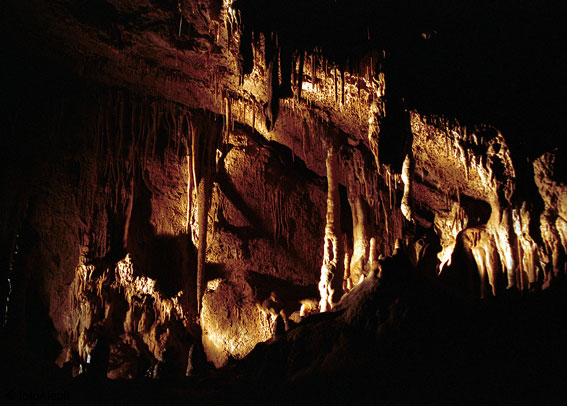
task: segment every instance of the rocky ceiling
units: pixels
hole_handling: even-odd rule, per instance
[[[143,377],[160,378],[148,388],[115,386],[121,395],[142,401],[147,398],[228,402],[245,393],[250,402],[297,400],[293,393],[311,393],[303,400],[331,401],[363,393],[365,399],[414,400],[425,394],[435,399],[438,391],[483,403],[523,396],[516,388],[532,371],[524,364],[535,363],[541,383],[557,367],[534,360],[566,358],[554,347],[567,337],[563,326],[565,257],[567,250],[567,174],[562,156],[566,16],[558,1],[487,1],[197,0],[13,0],[1,4],[3,45],[1,130],[2,196],[0,200],[3,331],[4,348],[14,348],[1,360],[23,366],[17,377],[41,385],[41,371],[51,371],[63,397],[91,388],[96,376],[147,383]],[[415,385],[434,363],[438,367],[426,391]],[[520,365],[504,392],[492,382]],[[484,395],[472,391],[478,373],[483,374]],[[33,397],[36,393],[18,389],[9,396]],[[498,365],[488,373],[482,362]],[[409,392],[399,380],[411,382]]]

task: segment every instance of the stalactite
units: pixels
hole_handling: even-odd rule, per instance
[[[543,244],[538,251],[540,266],[545,272],[545,282],[542,288],[548,288],[553,280],[566,273],[565,256],[567,252],[567,224],[564,219],[567,218],[565,199],[567,187],[562,179],[562,174],[558,173],[559,151],[551,153],[545,153],[533,162],[534,179],[545,207],[539,218],[540,225],[539,230]]]
[[[300,56],[299,60],[298,79],[298,83],[297,87],[298,89],[297,93],[298,97],[297,96],[298,101],[301,101],[302,88],[303,84],[303,72],[304,66],[305,52],[303,51],[299,51]]]
[[[246,123],[246,116],[247,108],[249,104],[249,100],[247,99],[246,98],[243,102],[243,115],[242,122],[245,123]]]
[[[514,244],[512,240],[513,230],[511,207],[501,210],[500,206],[497,202],[493,201],[491,205],[492,209],[491,216],[487,224],[488,231],[493,235],[499,254],[502,270],[507,274],[508,280],[508,288],[513,288],[516,284],[516,256],[513,249]]]
[[[132,139],[131,143],[132,149],[134,153],[132,159],[135,159],[136,153],[139,147],[139,141],[141,137],[140,135],[141,129],[140,131],[141,125],[141,105],[136,101],[132,100],[131,102],[132,104],[130,112],[131,114],[130,120],[131,126],[130,130]]]
[[[187,131],[185,139],[186,157],[187,183],[187,197],[186,220],[186,232],[189,236],[190,226],[190,222],[192,203],[192,191],[197,189],[191,186],[194,184],[193,169],[193,162],[194,156],[192,153],[192,146],[193,130],[189,114],[184,115]]]
[[[548,212],[543,212],[540,217],[540,231],[544,244],[540,257],[541,257],[542,267],[546,273],[545,278],[546,282],[543,286],[548,287],[551,280],[560,277],[563,270],[560,265],[561,261],[560,261],[563,251],[560,242],[560,238],[555,226],[553,216]]]
[[[555,227],[559,236],[560,241],[564,252],[567,253],[567,221],[563,218],[561,216],[557,216],[556,220],[555,221]]]
[[[104,125],[106,141],[105,145],[107,146],[105,152],[107,157],[105,161],[106,164],[104,172],[104,177],[106,178],[112,175],[111,165],[113,160],[107,158],[113,155],[110,149],[111,141],[110,117],[109,119],[110,112],[107,108],[104,112]]]
[[[167,131],[166,135],[167,139],[167,146],[165,150],[164,151],[164,155],[165,151],[169,151],[171,147],[171,143],[173,139],[172,134],[173,132],[174,134],[174,129],[172,124],[173,120],[173,113],[171,109],[167,109],[164,114],[167,127]],[[165,155],[163,156],[165,159]]]
[[[334,71],[334,76],[333,74],[334,80],[334,86],[335,104],[339,103],[338,102],[338,98],[337,81],[337,69],[335,66]]]
[[[200,146],[199,141],[200,139],[191,120],[191,135],[192,161],[192,167],[194,186],[194,190],[197,190],[198,177],[197,177],[199,165],[199,157],[198,153]]]
[[[226,134],[230,134],[233,129],[234,125],[234,122],[232,112],[232,99],[229,95],[226,99],[227,103],[226,102],[227,108],[227,129]]]
[[[394,186],[392,191],[393,199],[393,207],[397,207],[397,188],[398,190],[397,183],[398,183],[397,176],[398,175],[394,174],[393,179],[393,184]]]
[[[341,104],[344,105],[345,103],[345,72],[344,68],[342,69],[341,70]]]
[[[255,131],[256,112],[256,105],[253,101],[252,110],[252,127]]]
[[[146,121],[146,129],[144,146],[143,155],[143,160],[144,164],[146,163],[149,158],[149,154],[150,146],[151,135],[153,131],[153,110],[151,106],[147,109],[150,111],[146,113],[148,114]]]
[[[379,194],[380,202],[380,206],[382,209],[383,218],[385,229],[387,236],[390,232],[389,227],[389,222],[385,203],[384,201],[385,199],[381,190]],[[379,215],[379,211],[376,211],[376,223],[379,224],[380,222]]]
[[[268,89],[268,100],[264,107],[264,114],[266,118],[265,126],[268,131],[273,131],[279,112],[279,99],[278,90],[279,86],[277,57],[272,55],[268,61],[267,72],[268,83],[267,87]]]
[[[308,155],[310,151],[309,132],[309,128],[307,123],[304,119],[301,133],[302,137],[302,150],[304,159],[307,163]]]
[[[392,178],[389,167],[387,170],[387,185],[388,189],[389,205],[389,209],[392,210],[392,204],[393,200],[392,195]]]
[[[440,242],[442,249],[437,255],[440,262],[439,267],[439,273],[441,273],[446,265],[450,265],[453,251],[455,247],[458,234],[467,227],[468,219],[463,209],[457,203],[453,203],[451,210],[445,213],[436,213],[434,220],[434,224],[436,231],[440,238]]]
[[[210,203],[212,187],[212,179],[214,175],[216,160],[216,150],[222,131],[218,127],[212,117],[207,115],[200,117],[199,130],[201,132],[193,137],[194,145],[196,140],[202,138],[202,142],[199,142],[199,147],[193,149],[194,153],[193,164],[195,180],[198,180],[197,189],[197,215],[198,235],[199,241],[197,255],[197,311],[200,312],[201,308],[201,302],[204,290],[207,237],[208,223],[208,214]],[[198,162],[198,169],[196,166],[197,157],[199,157]]]
[[[152,118],[153,128],[151,134],[150,142],[151,148],[151,153],[150,157],[154,157],[155,153],[155,149],[157,138],[158,131],[159,127],[159,114],[157,102],[153,102],[152,105],[153,109],[152,110]]]
[[[128,202],[126,209],[125,224],[124,228],[123,243],[123,247],[125,248],[127,247],[129,230],[130,226],[132,211],[134,199],[134,178],[132,175],[130,182],[130,190]]]
[[[200,313],[202,296],[204,291],[204,272],[206,257],[206,244],[208,220],[208,208],[210,201],[211,182],[207,180],[208,176],[203,176],[199,182],[197,190],[197,211],[198,235],[199,241],[197,263],[197,312]]]
[[[314,92],[316,92],[317,88],[316,69],[316,57],[315,53],[313,53],[311,62],[312,72],[312,87]]]

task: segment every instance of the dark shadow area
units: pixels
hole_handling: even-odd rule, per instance
[[[275,292],[280,300],[282,300],[284,310],[288,316],[295,311],[299,310],[300,306],[300,300],[308,298],[319,298],[319,293],[316,286],[300,286],[284,280],[278,279],[269,275],[265,275],[255,272],[249,271],[246,275],[246,279],[255,292],[256,299],[261,303],[266,299],[270,297],[271,292]]]
[[[80,377],[71,381],[52,376],[46,380],[27,380],[25,387],[12,382],[4,396],[41,396],[41,390],[56,396],[64,396],[73,404],[95,404],[117,400],[124,404],[156,402],[190,402],[213,404],[309,404],[321,402],[327,404],[365,403],[394,404],[524,404],[560,402],[566,394],[562,383],[567,376],[565,342],[567,334],[563,319],[567,298],[565,286],[560,284],[544,292],[522,295],[511,292],[495,299],[480,301],[463,301],[413,270],[402,253],[382,261],[383,278],[368,277],[334,312],[309,317],[271,344],[261,344],[244,360],[220,370],[205,372],[197,377],[125,382]]]
[[[127,250],[131,255],[136,274],[143,275],[156,280],[157,288],[167,297],[175,296],[178,291],[188,289],[187,296],[194,299],[195,295],[193,291],[196,284],[196,250],[189,235],[171,236],[157,235],[150,222],[151,210],[151,193],[140,178],[134,188],[134,201],[128,236]]]
[[[277,32],[283,41],[297,51],[319,51],[342,70],[357,71],[362,57],[370,50],[385,50],[387,57],[376,60],[373,69],[376,74],[382,70],[395,73],[386,78],[389,82],[385,97],[390,101],[403,99],[405,107],[418,109],[422,112],[455,117],[467,124],[492,123],[511,138],[513,147],[528,156],[536,156],[556,145],[562,135],[562,96],[567,88],[563,68],[567,63],[563,45],[567,32],[564,22],[567,15],[564,3],[556,0],[529,2],[480,0],[472,2],[456,2],[448,0],[365,1],[337,1],[321,0],[309,2],[297,1],[275,2],[268,4],[259,0],[239,0],[233,7],[241,11],[244,28],[259,33]]]

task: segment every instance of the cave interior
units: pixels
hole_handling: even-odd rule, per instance
[[[0,292],[3,395],[12,402],[51,404],[190,402],[198,404],[360,404],[511,404],[559,401],[565,397],[567,325],[567,169],[562,158],[565,116],[567,15],[560,1],[336,0],[4,0],[0,6],[2,43],[0,133]]]

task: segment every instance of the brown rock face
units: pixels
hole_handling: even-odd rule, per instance
[[[2,161],[0,210],[2,302],[7,340],[28,357],[71,367],[75,375],[88,368],[92,354],[102,354],[109,378],[137,378],[148,374],[165,377],[182,375],[200,342],[209,361],[217,367],[245,357],[258,344],[278,336],[308,313],[331,310],[344,293],[366,291],[376,291],[384,259],[403,251],[412,267],[460,295],[473,300],[538,292],[561,284],[567,270],[567,184],[557,139],[564,129],[556,98],[541,89],[560,88],[565,55],[554,57],[563,22],[548,8],[490,5],[491,13],[507,22],[493,25],[481,0],[463,11],[458,4],[388,5],[383,2],[261,2],[256,0],[128,1],[13,0],[0,6],[6,61],[2,68],[3,106],[0,118]],[[527,36],[508,19],[509,15],[531,19],[558,23],[534,24]],[[264,305],[272,284],[286,287],[277,291],[283,304],[276,311]],[[535,51],[546,71],[541,73],[529,56]],[[347,357],[341,348],[333,357]]]
[[[253,290],[243,277],[234,277],[230,280],[213,280],[209,282],[203,300],[203,308],[200,321],[203,331],[203,345],[209,361],[217,367],[225,366],[229,358],[236,359],[242,359],[254,348],[257,343],[267,341],[273,336],[275,328],[275,316],[267,309],[262,307],[255,298]]]

